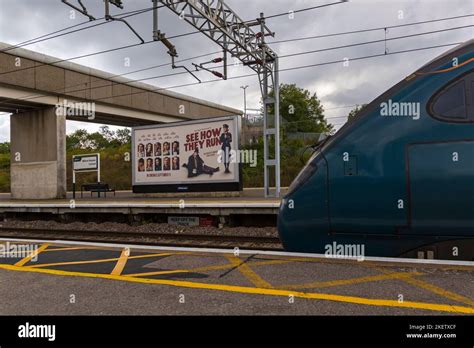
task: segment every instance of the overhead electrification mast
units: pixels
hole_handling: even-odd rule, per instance
[[[280,196],[280,140],[279,81],[278,56],[264,41],[267,36],[274,36],[273,32],[266,26],[264,14],[252,21],[244,21],[222,0],[152,0],[153,6],[153,40],[162,42],[167,48],[172,60],[172,68],[184,68],[196,79],[201,82],[186,66],[175,66],[175,59],[178,55],[176,48],[159,29],[158,22],[158,2],[169,9],[177,15],[220,46],[223,50],[223,56],[201,64],[193,64],[196,71],[203,70],[207,71],[222,79],[227,79],[227,56],[230,55],[255,71],[259,78],[263,104],[264,170],[264,182],[265,196]],[[105,0],[105,20],[120,20],[126,24],[143,43],[143,39],[139,35],[126,21],[119,18],[112,17],[109,12],[109,3],[123,9],[121,0]],[[77,8],[66,1],[61,0],[66,4],[74,8],[92,20],[92,16],[87,11],[80,0],[78,2],[82,9]],[[204,65],[223,62],[223,73],[214,71]],[[275,191],[271,191],[271,184],[275,184]]]
[[[244,65],[248,66],[258,74],[263,101],[264,133],[264,181],[265,195],[269,197],[272,193],[270,188],[272,176],[274,180],[275,190],[273,194],[278,197],[280,193],[280,143],[279,86],[278,55],[264,42],[267,36],[274,36],[273,32],[267,27],[263,12],[256,20],[249,22],[243,21],[223,0],[153,0],[154,4],[158,1],[164,5],[195,28],[220,46],[224,52],[224,73],[222,78],[227,79],[227,53],[240,60]]]

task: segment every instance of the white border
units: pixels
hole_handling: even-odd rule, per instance
[[[4,238],[0,238],[0,241],[21,242],[50,243],[68,245],[73,245],[96,246],[112,248],[124,248],[146,250],[182,251],[187,252],[217,253],[234,254],[234,249],[202,248],[175,247],[163,246],[147,246],[128,244],[122,244],[90,242],[67,241],[59,240],[44,240],[26,239]],[[379,257],[364,257],[364,261],[387,262],[387,263],[412,264],[444,265],[449,266],[470,266],[474,267],[474,262],[470,261],[441,260],[427,259],[397,258]],[[319,259],[333,259],[340,260],[357,261],[356,259],[329,257],[323,254],[302,253],[288,252],[251,250],[239,249],[239,254],[254,255],[284,256],[297,257],[301,257]]]

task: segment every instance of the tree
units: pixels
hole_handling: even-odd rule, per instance
[[[101,126],[99,132],[101,136],[109,142],[113,141],[115,136],[115,132],[110,130],[109,126],[104,125],[106,126]]]
[[[121,129],[118,129],[115,134],[116,136],[116,140],[122,145],[128,144],[131,143],[131,132],[129,128],[125,128]]]
[[[363,104],[361,105],[356,105],[356,107],[351,110],[348,115],[348,119],[349,121],[353,119],[359,112],[367,106],[367,104]]]
[[[95,132],[88,135],[89,145],[91,149],[97,150],[101,150],[112,146],[113,138],[108,136],[106,133],[104,137],[104,135],[101,130],[100,132]]]
[[[66,145],[68,150],[69,149],[103,150],[109,148],[118,148],[123,145],[131,143],[131,134],[130,129],[126,128],[117,130],[116,132],[110,130],[108,126],[101,126],[99,132],[89,133],[84,129],[80,129],[69,135],[67,135]]]
[[[9,154],[10,152],[10,142],[2,142],[4,143],[0,143],[0,154]]]
[[[66,136],[66,145],[67,149],[83,149],[90,148],[90,144],[89,135],[86,129],[78,129],[73,133],[69,135]]]
[[[284,129],[288,132],[303,132],[328,133],[332,131],[332,125],[328,124],[324,116],[324,110],[322,105],[315,92],[312,94],[308,90],[298,87],[294,84],[281,84],[280,89],[280,112]]]

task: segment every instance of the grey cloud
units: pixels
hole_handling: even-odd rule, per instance
[[[474,13],[474,0],[406,0],[400,1],[354,0],[347,3],[295,14],[294,20],[284,16],[268,20],[268,25],[276,34],[275,40],[281,40],[376,27],[380,27],[458,15]],[[437,49],[351,62],[348,68],[343,69],[340,64],[329,65],[281,73],[281,83],[295,83],[318,94],[327,108],[369,101],[425,63],[448,48]],[[0,0],[0,41],[13,44],[87,20],[78,13],[75,20],[69,19],[70,9],[58,0]],[[26,47],[50,55],[65,58],[121,46],[137,43],[138,39],[121,23],[110,23]],[[74,62],[118,74],[169,62],[166,50],[159,42],[81,59]],[[257,76],[246,78],[173,89],[178,92],[243,109],[242,84],[249,84],[248,95],[248,108],[259,108],[260,96]],[[332,2],[335,0],[227,0],[228,4],[245,20],[257,18],[260,12],[270,15]],[[271,45],[281,55],[385,38],[383,31],[372,32],[304,41],[298,41]],[[380,53],[384,51],[385,45],[381,43],[281,59],[281,69]],[[388,47],[391,52],[406,49],[467,40],[474,36],[472,28],[389,42]],[[220,50],[217,46],[203,35],[199,34],[172,40],[182,59]],[[389,30],[387,36],[391,37],[432,30],[443,29],[472,23],[473,17],[469,18]],[[192,28],[166,9],[161,9],[160,14],[160,29],[169,36],[191,32]],[[151,40],[152,21],[150,12],[129,18],[130,22],[145,40]],[[191,76],[184,74],[175,76],[145,81],[160,87],[167,87],[195,82]],[[136,79],[176,73],[167,66],[127,76]],[[125,11],[149,8],[152,2],[148,0],[124,0]],[[83,0],[91,13],[98,17],[103,17],[103,2],[98,0]],[[230,76],[252,73],[250,69],[242,67],[230,67]],[[338,116],[350,110],[345,109],[326,112],[330,116]],[[200,78],[211,80],[215,78],[207,73],[199,73]],[[126,57],[132,62],[130,67],[123,66]],[[6,137],[3,126],[0,130],[0,138]],[[117,14],[122,11],[114,9]]]

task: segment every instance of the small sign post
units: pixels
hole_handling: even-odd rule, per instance
[[[100,183],[100,154],[99,153],[95,154],[74,155],[73,158],[73,199],[75,199],[76,187],[76,172],[92,172],[97,171],[98,175],[97,181]],[[99,196],[100,198],[100,191]]]

